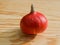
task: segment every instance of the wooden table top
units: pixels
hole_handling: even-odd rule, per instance
[[[59,7],[60,3],[60,0],[0,0],[0,45],[60,45],[60,5]],[[46,18],[47,16],[48,22],[48,27],[45,32],[41,33],[42,34],[32,35],[26,35],[22,33],[20,27],[19,28],[20,19],[25,15],[30,12],[30,7],[33,2],[34,8],[35,10],[40,12],[44,14],[45,14]]]

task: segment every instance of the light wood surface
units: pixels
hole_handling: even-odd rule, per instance
[[[60,0],[0,0],[0,45],[60,45]],[[30,7],[32,3],[33,3],[35,11],[38,11],[44,14],[45,14],[46,18],[47,16],[48,22],[48,27],[45,32],[35,35],[26,35],[22,33],[20,28],[19,25],[21,18],[25,15],[30,12]]]

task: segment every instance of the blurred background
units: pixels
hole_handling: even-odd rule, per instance
[[[52,33],[54,32],[56,34],[57,33],[57,34],[60,33],[59,29],[60,30],[60,6],[59,5],[60,5],[60,0],[0,0],[0,19],[5,19],[6,18],[7,19],[9,18],[9,19],[20,19],[23,16],[31,11],[30,10],[31,9],[30,7],[32,3],[34,6],[35,11],[38,11],[46,15],[45,16],[48,18],[49,24],[48,24],[48,30],[53,31]],[[4,18],[4,15],[1,15],[1,14],[4,14],[8,16],[5,16],[5,18]],[[13,15],[15,15],[14,17]],[[16,17],[16,16],[18,16]],[[57,32],[59,32],[57,33]],[[12,17],[11,16],[12,16]],[[21,17],[20,17],[21,16]],[[1,22],[1,21],[0,22]]]
[[[0,0],[0,30],[9,30],[13,28],[16,28],[16,29],[19,28],[19,23],[21,18],[21,19],[24,15],[26,15],[27,13],[29,13],[31,8],[30,7],[31,7],[31,4],[33,4],[34,6],[35,11],[37,11],[43,13],[47,18],[48,19],[48,27],[47,30],[42,35],[50,38],[50,37],[54,39],[55,38],[56,39],[56,42],[54,44],[52,44],[53,42],[50,45],[59,45],[60,43],[59,42],[60,42],[60,0]],[[53,37],[55,37],[53,38]],[[57,43],[56,42],[57,42]],[[56,44],[55,44],[56,43]]]

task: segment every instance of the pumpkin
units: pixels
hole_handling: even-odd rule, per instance
[[[47,27],[48,22],[46,17],[41,13],[36,11],[34,11],[33,6],[32,4],[31,6],[31,12],[27,14],[22,18],[20,23],[20,27],[23,33],[28,34],[36,34],[44,32]]]

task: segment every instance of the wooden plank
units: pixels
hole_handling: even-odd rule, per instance
[[[60,3],[60,0],[0,0],[0,45],[60,45],[60,5],[59,7]],[[26,15],[26,14],[30,12],[30,7],[32,3],[33,3],[35,11],[38,11],[44,14],[45,14],[46,18],[47,16],[48,22],[48,27],[45,32],[35,35],[27,35],[22,33],[20,27],[20,21],[22,17]]]

